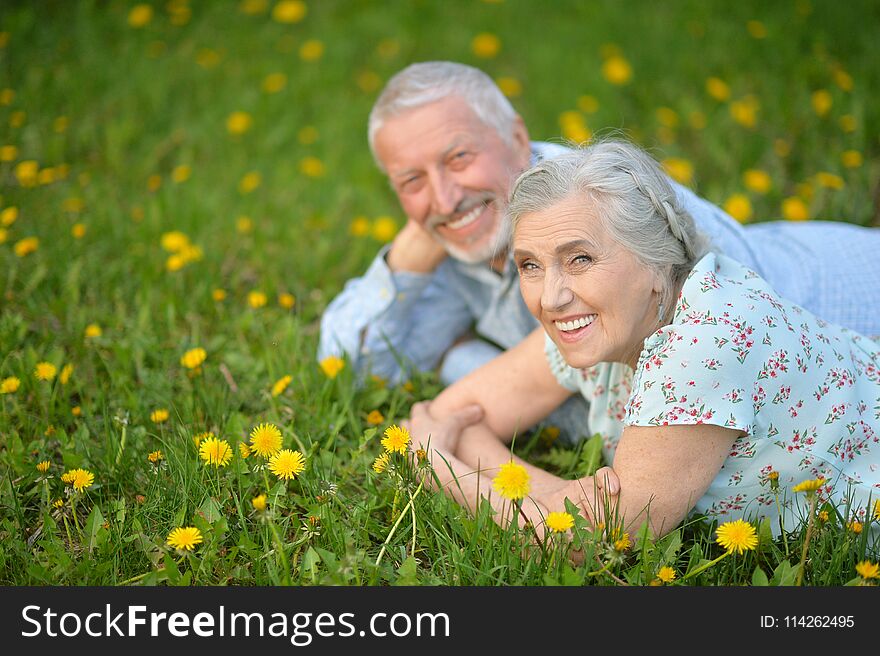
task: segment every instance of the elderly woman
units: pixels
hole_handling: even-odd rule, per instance
[[[414,406],[410,424],[416,444],[431,445],[435,470],[448,493],[471,508],[483,495],[500,510],[505,506],[490,487],[499,466],[510,461],[509,438],[540,421],[571,394],[578,393],[590,400],[589,431],[602,434],[606,458],[616,476],[600,479],[563,480],[513,457],[530,472],[531,491],[521,510],[538,527],[549,512],[564,510],[565,497],[581,505],[588,517],[613,504],[629,530],[647,520],[654,535],[672,531],[689,513],[703,513],[723,520],[769,517],[776,533],[793,528],[806,516],[805,496],[792,493],[790,487],[807,479],[825,479],[818,497],[835,505],[846,520],[867,517],[880,493],[880,344],[823,320],[780,297],[758,275],[723,255],[715,254],[680,204],[654,159],[630,144],[608,141],[541,163],[521,175],[512,190],[508,213],[513,225],[513,250],[524,301],[542,326],[521,344],[441,393],[433,402]],[[769,481],[779,480],[779,505]]]

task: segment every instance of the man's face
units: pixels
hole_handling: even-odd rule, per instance
[[[506,246],[507,232],[503,224],[503,204],[513,177],[529,165],[530,151],[527,133],[520,119],[516,122],[511,144],[506,143],[495,130],[481,122],[464,100],[456,95],[410,110],[387,120],[374,137],[375,151],[386,171],[408,219],[421,225],[455,258],[470,262],[485,262]]]

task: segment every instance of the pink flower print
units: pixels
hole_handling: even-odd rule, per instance
[[[825,421],[826,425],[830,424],[839,419],[843,416],[851,405],[850,403],[842,403],[833,405]]]
[[[803,400],[799,400],[795,405],[789,408],[789,413],[792,418],[796,418],[798,416],[798,412],[803,406]]]
[[[726,393],[722,398],[731,402],[732,403],[738,403],[742,401],[745,393],[745,390],[741,388],[735,388]]]
[[[754,407],[754,411],[757,413],[764,405],[766,400],[766,393],[764,388],[759,384],[753,394],[752,398]]]
[[[773,404],[778,404],[788,400],[790,396],[791,390],[791,386],[782,386],[779,390],[774,397],[772,401]]]
[[[709,358],[702,361],[703,366],[707,369],[712,370],[717,370],[720,363],[717,359],[713,358]]]

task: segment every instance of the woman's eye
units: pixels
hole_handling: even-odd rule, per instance
[[[588,264],[592,262],[592,258],[586,255],[577,255],[571,259],[572,264],[579,265],[584,265]]]

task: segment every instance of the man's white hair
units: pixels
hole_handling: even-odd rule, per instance
[[[495,130],[506,143],[512,144],[515,122],[517,114],[511,104],[491,78],[485,73],[471,66],[447,61],[433,61],[412,64],[396,74],[388,82],[372,108],[368,124],[368,137],[370,149],[379,168],[385,171],[375,152],[375,136],[386,120],[409,110],[453,96],[461,97],[484,124]]]

